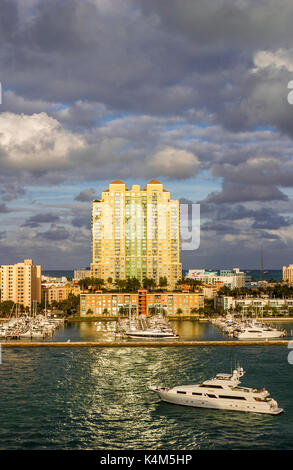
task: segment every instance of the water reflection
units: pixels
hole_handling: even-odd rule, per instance
[[[3,356],[3,366],[0,370],[1,391],[0,400],[1,425],[0,432],[0,447],[8,449],[38,448],[73,449],[198,449],[243,448],[264,449],[291,448],[293,436],[292,426],[293,410],[291,397],[293,370],[286,360],[287,350],[281,347],[192,348],[141,348],[115,348],[33,349],[5,349]],[[212,376],[218,372],[230,372],[231,361],[237,358],[247,371],[242,384],[254,387],[266,386],[286,412],[278,417],[274,416],[190,408],[163,403],[146,388],[149,383],[170,385],[196,383]]]

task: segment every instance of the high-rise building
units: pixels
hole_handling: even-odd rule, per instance
[[[28,259],[23,262],[12,265],[1,265],[1,301],[5,301],[10,300],[16,303],[24,305],[24,307],[31,307],[33,301],[41,302],[41,266],[37,266],[33,264],[33,260]]]
[[[129,190],[122,181],[116,180],[109,184],[109,189],[102,191],[102,199],[93,201],[92,220],[92,275],[106,280],[110,277],[113,281],[118,279],[137,278],[142,282],[144,278],[152,278],[158,283],[161,277],[167,279],[168,287],[172,289],[182,274],[182,267],[180,263],[180,224],[179,201],[170,199],[170,192],[163,188],[163,184],[155,180],[150,181],[142,190],[139,185],[134,185]]]

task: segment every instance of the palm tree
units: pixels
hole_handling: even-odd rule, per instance
[[[160,277],[159,280],[159,286],[163,288],[163,287],[167,287],[168,283],[167,278],[165,275],[164,277]]]
[[[266,304],[263,309],[264,315],[265,317],[269,316],[269,312],[271,311],[271,306],[268,304]]]
[[[204,315],[204,309],[205,308],[201,307],[198,309],[194,307],[195,308],[192,308],[190,312],[192,315],[201,316],[203,313]]]

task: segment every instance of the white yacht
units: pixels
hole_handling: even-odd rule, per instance
[[[195,385],[176,386],[172,388],[165,387],[149,386],[149,389],[158,394],[163,401],[175,404],[197,407],[227,410],[251,412],[276,415],[281,413],[284,409],[279,408],[277,402],[273,399],[269,397],[269,392],[264,388],[260,390],[239,386],[241,377],[245,374],[243,368],[237,367],[232,374],[219,373],[215,377]]]
[[[118,333],[129,338],[142,339],[161,339],[178,338],[179,336],[174,330],[168,320],[165,316],[161,314],[151,316],[141,315],[137,316],[129,315],[129,319],[120,320],[117,325],[116,334]]]
[[[234,336],[239,339],[261,339],[274,338],[278,338],[286,336],[286,331],[284,330],[278,330],[277,328],[273,328],[268,326],[256,325],[251,325],[239,330],[234,331]]]
[[[180,336],[171,329],[145,329],[147,330],[137,329],[133,328],[133,329],[126,330],[124,333],[126,337],[139,339],[143,338],[144,339],[151,339],[155,338],[156,339],[173,338],[177,338]]]

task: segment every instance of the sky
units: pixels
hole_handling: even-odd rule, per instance
[[[129,186],[158,178],[171,193],[172,198],[201,204],[201,241],[198,250],[182,252],[183,268],[259,268],[260,252],[263,245],[265,269],[278,269],[293,262],[293,163],[292,159],[293,107],[288,101],[288,84],[293,78],[293,0],[171,0],[166,1],[150,0],[1,0],[0,31],[0,79],[2,87],[0,110],[0,264],[11,264],[30,257],[45,269],[70,269],[89,266],[91,258],[91,203],[112,180],[121,179]]]

